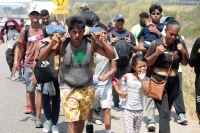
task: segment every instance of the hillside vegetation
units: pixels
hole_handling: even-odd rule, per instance
[[[125,28],[129,30],[131,30],[132,26],[138,23],[138,14],[144,11],[148,12],[149,8],[153,2],[142,3],[141,1],[133,3],[124,2],[125,1],[123,0],[123,2],[118,2],[106,3],[101,2],[93,3],[89,4],[90,10],[94,11],[100,17],[101,21],[102,22],[107,25],[109,21],[113,19],[116,14],[120,13],[125,15]],[[162,15],[165,16],[172,16],[176,18],[180,23],[181,25],[181,29],[180,34],[182,34],[186,39],[186,43],[189,47],[189,52],[196,38],[200,36],[200,20],[199,15],[200,11],[200,7],[188,6],[166,5],[161,5],[163,9],[163,11]],[[197,120],[197,117],[195,107],[195,92],[194,85],[195,75],[192,69],[188,65],[187,67],[183,67],[183,91],[186,109],[186,111],[187,117],[191,117],[193,120]],[[80,13],[80,5],[84,3],[77,3],[73,4],[69,4],[64,8],[68,9],[70,14],[66,17],[68,17],[72,15],[76,15]]]
[[[152,3],[155,3],[153,1],[144,3],[140,1],[133,3],[129,3],[124,0],[125,1],[119,2],[105,2],[89,3],[90,10],[95,12],[100,17],[101,21],[102,22],[107,25],[108,22],[113,19],[116,14],[120,13],[125,15],[125,28],[129,30],[130,30],[132,26],[138,23],[138,14],[144,11],[148,12],[150,7]],[[199,36],[200,26],[200,21],[198,13],[200,12],[200,7],[188,6],[168,5],[161,5],[163,9],[163,11],[162,15],[165,16],[172,16],[174,17],[180,22],[181,26],[181,32],[180,32],[186,39],[186,41],[189,46],[193,45],[194,39],[195,39]],[[74,3],[72,4],[68,4],[65,8],[69,10],[69,14],[68,17],[72,15],[77,15],[81,11],[79,6],[83,3]]]

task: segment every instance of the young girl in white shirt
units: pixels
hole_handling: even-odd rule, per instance
[[[123,111],[123,115],[125,130],[126,133],[139,133],[143,116],[143,99],[144,95],[147,95],[149,91],[149,87],[150,79],[145,76],[146,75],[147,65],[147,60],[141,55],[135,55],[132,60],[130,67],[129,72],[124,75],[123,76],[122,78],[124,78],[127,84],[127,90],[120,90],[120,85],[121,79],[114,85],[114,87],[116,91],[120,96],[120,97],[124,98],[122,105]]]

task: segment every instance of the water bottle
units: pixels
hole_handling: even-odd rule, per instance
[[[96,78],[94,78],[93,81],[94,86],[97,86],[98,85],[100,81],[98,77]]]
[[[120,90],[126,90],[127,92],[127,85],[124,78],[122,78],[120,86]],[[119,97],[124,100],[126,98]]]

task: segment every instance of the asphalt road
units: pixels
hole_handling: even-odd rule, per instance
[[[0,71],[0,133],[41,133],[43,132],[41,128],[40,129],[36,129],[33,121],[29,120],[30,116],[31,115],[24,114],[25,106],[26,102],[25,97],[25,85],[21,82],[12,81],[10,78],[10,74],[8,66],[5,59],[5,52],[8,46],[4,45],[0,45],[0,62],[1,66]],[[200,133],[200,126],[189,119],[189,121],[188,125],[181,125],[176,123],[177,117],[174,111],[172,111],[172,113],[174,118],[170,121],[171,127],[171,133]],[[112,132],[115,133],[124,133],[124,128],[122,116],[122,112],[121,111],[117,112],[118,111],[111,110],[112,120]],[[59,119],[58,126],[60,133],[66,133],[66,125],[64,121],[64,117],[61,110]],[[94,125],[95,133],[105,133],[104,130],[104,125]],[[145,115],[144,114],[143,122],[141,128],[140,133],[148,133],[145,123],[147,119]],[[159,117],[157,112],[156,115],[156,133],[158,133],[159,123],[158,125]],[[41,119],[44,123],[45,117],[43,111],[42,112]]]

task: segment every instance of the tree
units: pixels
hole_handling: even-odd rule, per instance
[[[13,14],[17,14],[21,15],[26,14],[27,10],[26,11],[26,7],[19,7],[13,10]]]
[[[5,13],[12,12],[13,9],[10,7],[3,7],[3,10]]]

